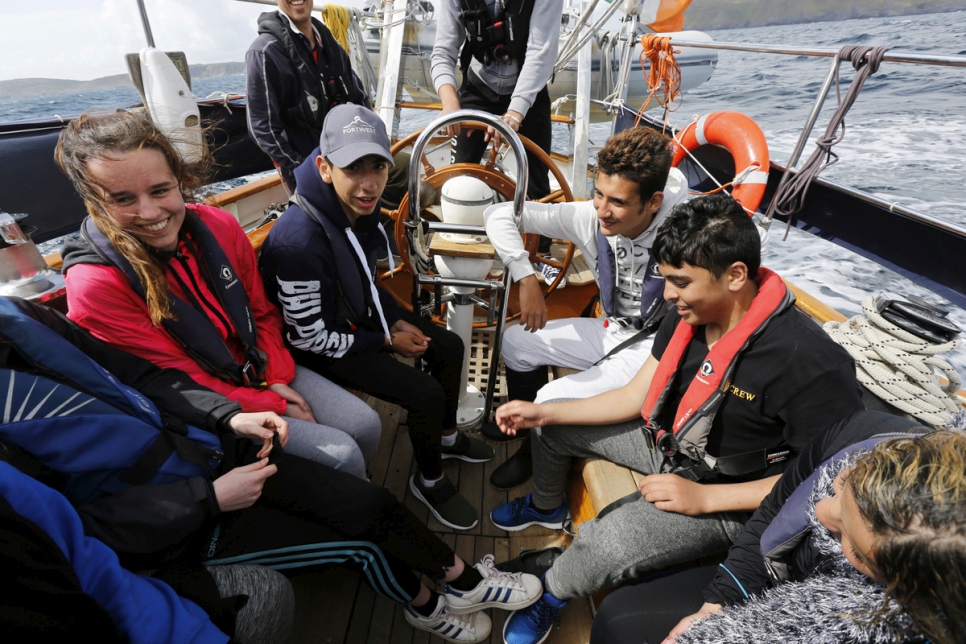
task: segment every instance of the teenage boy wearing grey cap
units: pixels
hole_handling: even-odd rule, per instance
[[[408,411],[408,428],[419,471],[410,481],[410,489],[442,523],[456,529],[470,529],[477,524],[478,511],[462,497],[441,470],[441,459],[456,458],[478,464],[493,458],[492,447],[455,431],[463,350],[461,338],[412,313],[398,309],[392,297],[375,280],[376,253],[386,250],[389,239],[375,215],[392,161],[389,139],[382,121],[368,108],[344,104],[331,110],[325,120],[319,148],[295,170],[298,188],[295,200],[272,229],[261,251],[260,268],[267,292],[283,313],[286,337],[296,362],[338,383],[401,406]],[[429,365],[428,373],[397,360],[392,354],[421,359]]]

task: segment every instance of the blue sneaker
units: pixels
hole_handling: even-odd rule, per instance
[[[546,284],[550,286],[560,273],[560,269],[555,266],[542,262],[538,262],[536,268],[541,274]],[[556,288],[561,289],[567,285],[567,278],[563,276]],[[553,259],[550,254],[540,256],[541,259]]]
[[[546,640],[553,626],[559,622],[561,612],[568,602],[557,598],[546,591],[537,602],[524,609],[515,611],[509,615],[503,629],[504,644],[539,644]]]
[[[491,521],[496,527],[509,531],[519,531],[533,525],[538,525],[552,529],[562,529],[565,521],[569,518],[569,512],[565,503],[549,514],[540,513],[530,506],[531,494],[527,494],[495,508],[490,514]]]

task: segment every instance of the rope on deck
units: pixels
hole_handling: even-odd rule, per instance
[[[846,349],[856,362],[856,374],[859,381],[882,400],[919,419],[937,427],[947,426],[953,414],[963,409],[956,394],[961,385],[960,377],[950,364],[935,355],[955,350],[959,345],[958,338],[942,344],[931,343],[900,328],[879,315],[874,303],[875,298],[870,296],[862,301],[863,315],[857,315],[844,322],[828,322],[822,327],[839,345]],[[942,372],[948,381],[944,386],[934,368]]]

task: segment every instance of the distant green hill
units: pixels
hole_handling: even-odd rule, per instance
[[[25,97],[101,90],[130,85],[128,74],[119,74],[99,78],[88,81],[79,81],[60,79],[28,78],[0,81],[0,97]],[[202,64],[190,65],[191,79],[207,78],[245,73],[245,64],[240,62]]]
[[[686,14],[685,29],[709,30],[751,27],[889,16],[957,11],[966,9],[966,1],[961,0],[739,0],[694,0]]]

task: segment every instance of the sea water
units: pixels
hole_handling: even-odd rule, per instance
[[[966,226],[966,162],[962,151],[966,143],[966,69],[885,62],[867,81],[846,119],[846,136],[834,149],[841,159],[822,173],[822,178],[866,191],[884,200]],[[694,115],[722,109],[735,109],[755,118],[766,134],[772,159],[786,164],[831,64],[832,59],[719,51],[719,63],[710,81],[690,92],[672,118],[674,125],[685,125]],[[951,309],[950,318],[966,329],[966,312],[897,274],[836,245],[794,228],[783,242],[784,226],[775,222],[763,258],[765,264],[848,317],[860,313],[862,299],[881,290],[924,296]],[[966,55],[966,12],[715,31],[710,34],[718,41],[837,49],[847,44],[883,46],[907,52]],[[830,93],[798,165],[809,157],[836,107],[835,89]],[[962,347],[944,356],[966,377],[966,350]],[[840,66],[843,96],[855,71],[845,62]],[[939,258],[943,261],[963,261],[961,269],[966,271],[966,258]]]
[[[841,160],[820,176],[873,194],[881,198],[966,226],[963,149],[966,145],[966,69],[884,62],[877,73],[870,77],[846,119],[846,137],[835,149]],[[754,118],[766,133],[772,159],[786,163],[831,63],[831,59],[720,51],[717,68],[709,81],[689,93],[669,120],[678,127],[686,124],[695,116],[722,109],[739,110]],[[861,299],[882,290],[920,295],[952,308],[951,318],[966,329],[966,313],[940,297],[881,266],[794,228],[783,242],[783,226],[776,222],[763,255],[765,264],[849,317],[861,312]],[[714,31],[710,33],[717,41],[810,47],[838,48],[846,44],[881,45],[904,51],[966,55],[966,12],[949,13]],[[74,115],[86,109],[110,109],[135,104],[139,100],[133,87],[92,92],[17,99],[0,97],[0,121]],[[192,90],[203,98],[214,92],[245,92],[244,75],[194,80]],[[807,159],[836,106],[832,90],[799,164]],[[401,137],[428,123],[433,116],[422,114],[403,116],[399,130]],[[554,149],[563,152],[570,148],[571,132],[558,125],[554,135]],[[966,377],[966,348],[944,356]],[[593,142],[602,145],[609,133],[607,124],[595,124],[590,131]],[[854,73],[848,64],[842,64],[843,94]]]

